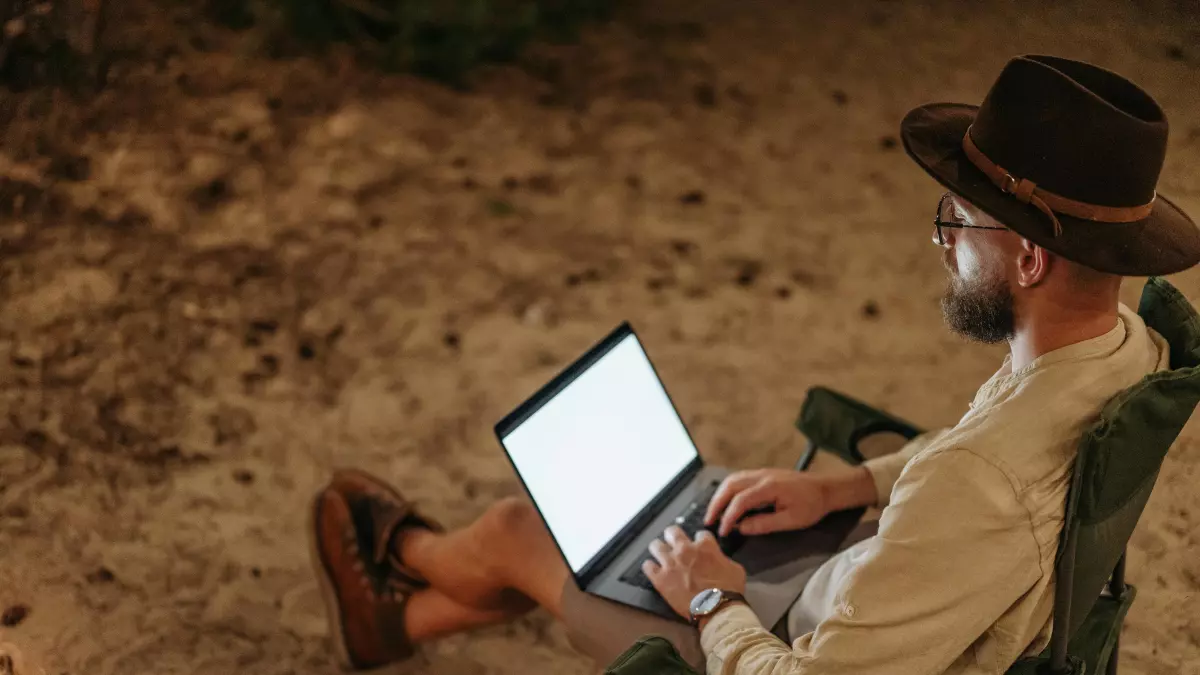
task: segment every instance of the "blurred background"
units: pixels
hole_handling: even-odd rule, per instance
[[[940,188],[908,159],[898,142],[898,122],[911,107],[930,101],[978,102],[1009,57],[1026,52],[1086,59],[1125,74],[1158,98],[1173,126],[1160,189],[1197,218],[1200,209],[1200,7],[1194,0],[1037,2],[708,0],[545,1],[289,0],[0,0],[0,546],[0,639],[51,673],[337,673],[303,532],[308,499],[334,466],[358,466],[384,475],[449,526],[465,524],[494,499],[520,490],[491,433],[492,424],[623,319],[633,321],[705,456],[736,467],[792,465],[804,446],[792,423],[807,387],[832,385],[925,426],[955,422],[1004,351],[965,343],[943,328],[938,302],[946,277],[929,236]],[[1132,543],[1129,575],[1140,591],[1122,641],[1122,673],[1200,675],[1200,430],[1192,424],[1176,444]],[[512,625],[438,642],[390,673],[594,673],[545,614],[536,613]],[[1200,272],[1170,278],[1194,302],[1200,301]],[[1129,279],[1124,294],[1135,304],[1142,280]]]

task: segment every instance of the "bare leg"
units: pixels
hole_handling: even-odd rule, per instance
[[[405,608],[405,632],[411,642],[423,642],[433,640],[467,630],[507,622],[527,612],[523,609],[499,609],[491,610],[474,608],[462,605],[436,590],[428,589],[412,595]],[[534,607],[530,601],[529,607]]]
[[[539,605],[560,619],[562,590],[568,578],[568,570],[557,549],[532,505],[520,499],[510,498],[496,503],[470,526],[454,532],[442,534],[421,530],[411,531],[399,539],[398,553],[402,560],[429,581],[432,589],[414,595],[409,603],[405,619],[410,639],[424,640],[516,617]]]
[[[413,530],[398,539],[400,558],[430,582],[433,588],[411,597],[405,613],[405,631],[411,641],[422,641],[515,617],[539,605],[565,624],[571,645],[601,663],[609,663],[628,648],[639,636],[651,634],[668,638],[692,666],[703,671],[704,657],[696,630],[685,624],[665,619],[575,590],[562,557],[533,506],[524,500],[510,499],[496,503],[472,525],[447,535]]]

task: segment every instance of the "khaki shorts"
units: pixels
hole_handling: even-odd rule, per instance
[[[670,641],[686,661],[701,672],[705,672],[705,658],[700,646],[698,631],[683,621],[674,621],[598,597],[580,590],[569,576],[562,590],[561,611],[571,644],[575,649],[593,658],[598,664],[607,665],[628,649],[639,638],[646,635],[660,636]],[[875,534],[878,522],[865,520],[849,535],[842,545],[842,550]],[[834,580],[830,574],[821,574],[825,569],[834,567],[839,554],[818,568],[814,567],[816,578]],[[785,642],[789,642],[786,617],[774,633]],[[820,598],[829,595],[821,589],[805,588],[805,594]],[[822,614],[822,608],[805,608],[809,614]]]

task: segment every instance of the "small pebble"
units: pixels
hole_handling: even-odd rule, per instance
[[[739,286],[748,287],[754,284],[762,270],[762,264],[756,261],[746,261],[741,264],[737,275],[735,281]]]
[[[250,325],[254,331],[269,334],[274,334],[278,328],[278,322],[270,319],[259,319],[257,320],[253,320]]]
[[[71,182],[78,182],[86,180],[91,175],[91,168],[90,159],[86,156],[64,155],[53,158],[47,172],[56,177]]]
[[[259,567],[252,567],[250,573],[255,578],[261,578],[262,572]]]
[[[1183,61],[1185,58],[1185,54],[1182,47],[1178,45],[1170,45],[1165,49],[1166,56],[1170,59],[1176,61]]]
[[[884,150],[894,150],[898,145],[898,141],[895,136],[887,135],[880,138],[880,147]]]
[[[233,479],[240,484],[244,485],[248,485],[253,483],[255,479],[255,475],[252,471],[245,469],[238,469],[233,472]]]
[[[21,368],[25,368],[33,366],[35,362],[33,359],[26,355],[14,352],[9,359],[14,366]]]
[[[818,280],[815,275],[805,270],[796,269],[792,272],[791,277],[793,282],[800,286],[807,287],[811,287],[815,286]]]
[[[202,211],[208,211],[232,197],[233,193],[227,181],[221,178],[217,178],[192,190],[190,197],[193,203]]]
[[[298,356],[303,360],[312,360],[315,356],[315,348],[308,342],[306,341],[301,343],[298,349]]]
[[[88,574],[86,578],[89,583],[110,583],[115,580],[115,576],[112,571],[105,567],[102,566]]]
[[[6,608],[0,618],[0,625],[7,627],[15,627],[26,619],[31,609],[26,605],[18,604]]]
[[[787,299],[791,297],[792,291],[788,287],[784,286],[780,286],[775,289],[775,293],[778,298],[783,299]]]
[[[687,240],[677,239],[671,241],[671,247],[675,253],[681,256],[687,256],[697,247],[694,243]]]
[[[879,317],[881,313],[880,309],[874,300],[868,300],[863,306],[861,311],[862,311],[863,316],[869,319],[874,319]]]
[[[443,342],[449,349],[456,350],[460,347],[461,341],[459,334],[452,331],[446,333],[443,337]]]
[[[706,108],[713,108],[716,104],[716,91],[712,84],[707,83],[703,83],[695,86],[693,90],[694,99],[699,106]]]
[[[34,429],[26,432],[22,438],[22,443],[35,453],[44,450],[49,440],[47,435],[42,430]]]
[[[552,327],[555,322],[553,307],[548,300],[543,299],[529,305],[520,314],[520,318],[522,322],[528,325],[534,325],[546,327]]]
[[[728,87],[726,91],[727,95],[733,100],[744,105],[752,105],[754,102],[754,97],[745,91],[739,86],[735,84]]]
[[[706,201],[706,195],[703,191],[697,190],[693,190],[685,193],[678,198],[680,202],[685,205],[703,205]]]
[[[844,106],[848,103],[849,99],[848,94],[844,91],[839,89],[832,92],[832,97],[835,103],[839,106]]]

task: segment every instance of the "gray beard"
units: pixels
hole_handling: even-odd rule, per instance
[[[1006,283],[1001,279],[971,282],[964,282],[960,277],[954,276],[941,301],[944,319],[952,331],[971,340],[987,344],[999,343],[1012,338],[1015,332],[1015,323],[1012,294]]]

